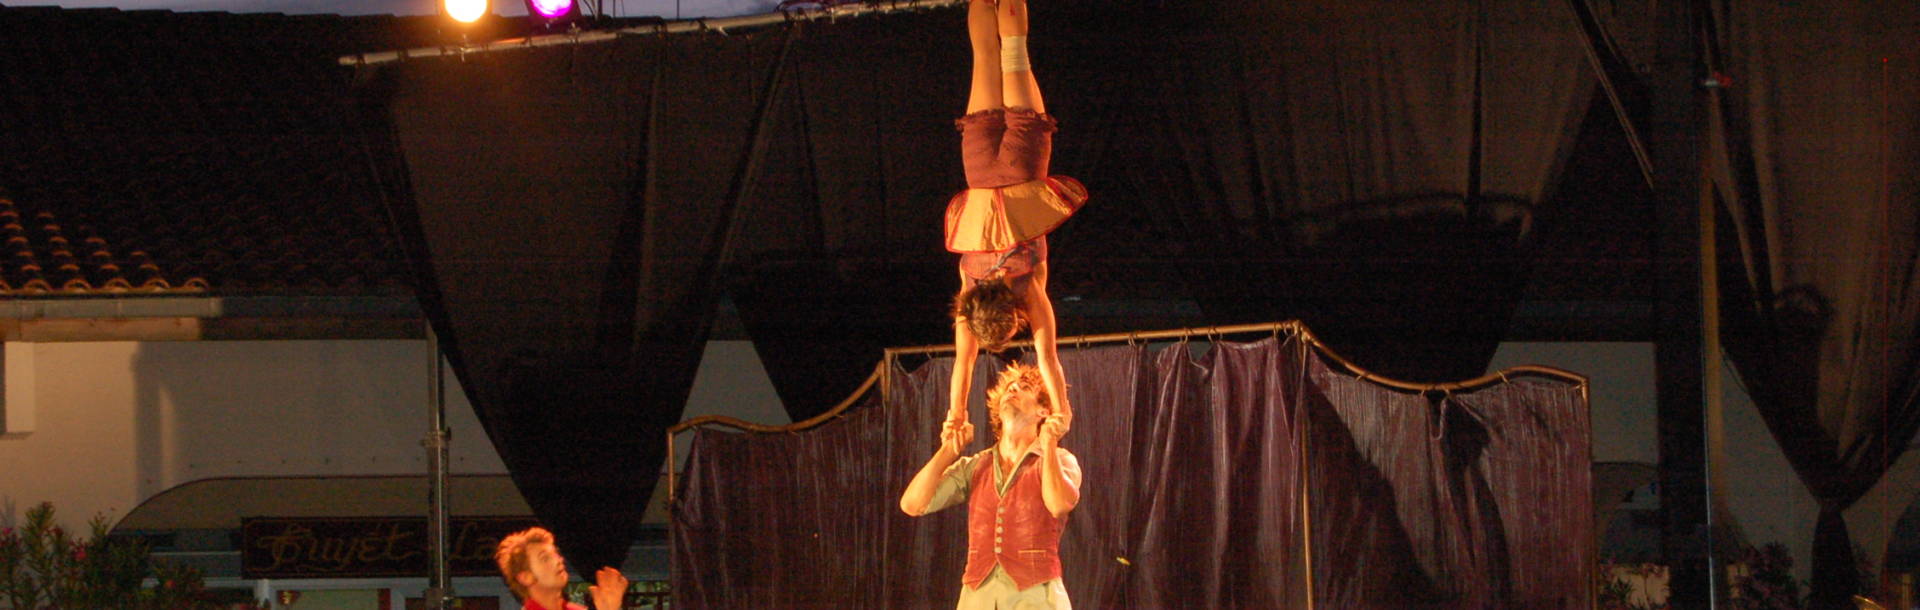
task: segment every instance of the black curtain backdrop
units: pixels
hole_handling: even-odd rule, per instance
[[[1586,391],[1580,383],[1525,377],[1467,393],[1420,395],[1389,390],[1332,367],[1291,333],[1252,343],[1215,343],[1197,358],[1188,344],[1067,349],[1062,361],[1074,375],[1075,428],[1063,444],[1079,456],[1086,481],[1062,542],[1065,579],[1076,606],[1096,608],[1275,608],[1292,607],[1367,608],[1590,607],[1593,548]],[[965,552],[964,507],[913,519],[898,511],[898,494],[933,449],[952,359],[940,357],[909,371],[895,366],[884,389],[841,418],[804,433],[765,435],[698,429],[673,510],[675,600],[694,608],[943,607],[956,599]],[[984,422],[983,381],[976,386],[973,419]],[[1003,366],[985,358],[975,379]]]
[[[664,456],[663,430],[677,421],[709,331],[723,257],[733,252],[765,151],[772,98],[778,94],[788,31],[768,35],[727,39],[655,38],[527,52],[477,55],[466,61],[398,65],[380,78],[392,86],[390,111],[412,190],[396,200],[415,217],[431,293],[427,304],[443,346],[491,438],[531,506],[583,569],[622,563]]]
[[[963,184],[951,120],[963,110],[969,60],[961,10],[948,9],[829,23],[791,23],[756,31],[626,39],[604,44],[532,49],[386,66],[370,79],[376,144],[402,153],[382,171],[422,263],[424,300],[459,377],[522,491],[583,564],[617,560],[657,474],[664,428],[678,418],[718,301],[730,297],[792,418],[809,418],[853,391],[883,347],[950,341],[944,306],[957,284],[950,255],[938,248],[943,202]],[[1198,301],[1204,323],[1226,324],[1302,317],[1385,375],[1414,380],[1469,378],[1485,369],[1525,277],[1528,223],[1586,106],[1590,80],[1570,13],[1515,0],[1415,4],[1380,2],[1269,6],[1050,4],[1034,16],[1033,54],[1050,110],[1062,119],[1053,169],[1086,181],[1094,197],[1087,211],[1053,236],[1055,283],[1101,297],[1101,285],[1147,280],[1170,299]],[[1119,330],[1089,327],[1063,316],[1066,334]]]
[[[1905,451],[1920,425],[1920,202],[1920,146],[1920,56],[1912,34],[1920,29],[1920,4],[1896,3],[1814,8],[1768,3],[1733,3],[1716,14],[1718,64],[1733,84],[1715,99],[1709,127],[1713,150],[1722,340],[1739,377],[1792,466],[1822,507],[1813,543],[1811,596],[1814,608],[1847,608],[1851,593],[1872,591],[1876,584],[1859,582],[1855,550],[1841,514],[1870,490]]]
[[[1190,293],[1213,321],[1249,322],[1297,318],[1390,377],[1417,380],[1461,379],[1483,373],[1526,278],[1531,213],[1552,185],[1590,99],[1593,81],[1570,10],[1560,4],[1496,1],[1420,3],[1273,3],[1195,14],[1192,21],[1160,22],[1137,35],[1147,39],[1177,41],[1179,52],[1103,57],[1105,65],[1128,66],[1139,75],[1121,88],[1136,100],[1115,114],[1124,125],[1091,130],[1114,150],[1135,150],[1136,159],[1106,165],[1090,179],[1111,183],[1093,191],[1138,194],[1174,231],[1169,253],[1184,265]]]

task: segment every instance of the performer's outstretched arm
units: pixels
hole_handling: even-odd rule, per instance
[[[950,401],[945,426],[955,428],[960,437],[957,449],[963,449],[972,442],[973,426],[969,423],[971,382],[979,350],[977,340],[962,319],[955,319],[953,325],[954,333],[955,355],[950,380]],[[960,274],[963,287],[968,280],[963,270]]]
[[[953,324],[955,352],[952,372],[950,378],[950,397],[948,419],[964,422],[968,419],[971,381],[979,351],[978,340],[968,328],[963,318],[954,318]],[[963,269],[960,273],[963,290],[969,281]]]
[[[1027,303],[1027,318],[1032,331],[1037,366],[1051,401],[1054,413],[1065,418],[1070,427],[1073,412],[1067,393],[1068,386],[1057,353],[1057,326],[1049,295],[1046,290],[1048,274],[1048,264],[1042,261],[1030,274]]]

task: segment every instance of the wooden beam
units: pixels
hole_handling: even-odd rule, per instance
[[[0,340],[34,342],[171,341],[228,340],[337,340],[424,339],[424,321],[417,318],[370,318],[331,316],[312,317],[229,317],[215,318],[179,317],[0,319]]]

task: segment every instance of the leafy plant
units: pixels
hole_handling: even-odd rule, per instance
[[[152,560],[147,546],[141,541],[111,537],[105,518],[95,517],[91,522],[91,536],[76,539],[54,523],[54,509],[50,503],[43,503],[27,511],[23,527],[0,529],[0,599],[15,610],[109,608],[166,610],[214,607],[196,570]],[[143,585],[151,577],[158,584],[150,589]]]
[[[1758,548],[1750,547],[1744,549],[1740,563],[1744,565],[1744,573],[1733,575],[1730,583],[1731,593],[1729,606],[1738,610],[1797,610],[1806,607],[1806,599],[1792,573],[1793,557],[1782,543],[1772,542]]]
[[[1635,577],[1644,585],[1658,581],[1663,583],[1668,567],[1655,564],[1643,564],[1624,566],[1603,562],[1595,573],[1597,592],[1596,597],[1597,607],[1601,610],[1668,610],[1671,606],[1666,603],[1655,603],[1652,599],[1665,596],[1648,591],[1641,591],[1626,576]]]

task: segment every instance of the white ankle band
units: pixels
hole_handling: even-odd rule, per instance
[[[1000,38],[1001,65],[1003,73],[1031,71],[1031,66],[1027,51],[1027,36],[1005,36]]]

